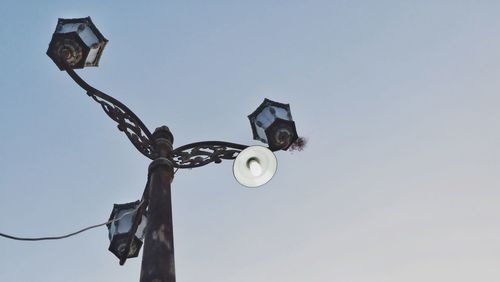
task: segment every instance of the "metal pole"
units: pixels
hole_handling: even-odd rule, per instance
[[[156,129],[153,135],[153,141],[158,157],[150,164],[149,169],[150,184],[149,191],[148,222],[146,230],[145,240],[140,279],[141,282],[175,282],[174,248],[173,239],[172,211],[171,196],[171,183],[173,179],[173,167],[172,163],[169,159],[172,153],[173,137],[167,126],[163,126]]]

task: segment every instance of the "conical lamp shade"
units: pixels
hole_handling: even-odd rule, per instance
[[[275,155],[268,148],[260,146],[250,146],[239,153],[233,164],[233,173],[235,178],[241,185],[252,188],[260,186],[268,182],[275,174],[277,167],[277,161]]]

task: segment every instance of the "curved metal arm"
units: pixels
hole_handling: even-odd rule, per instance
[[[64,65],[64,69],[73,80],[82,88],[86,90],[87,94],[100,104],[107,115],[116,122],[118,123],[118,129],[126,134],[128,138],[132,143],[142,154],[151,159],[154,159],[155,155],[154,149],[152,145],[152,135],[148,129],[144,124],[130,109],[120,102],[112,97],[94,88],[87,83],[63,60]]]
[[[235,159],[240,152],[249,146],[238,144],[219,141],[205,141],[201,142],[197,142],[189,144],[176,148],[173,152],[172,159],[175,167],[180,168],[193,168],[203,166],[212,162],[219,163],[224,159]]]

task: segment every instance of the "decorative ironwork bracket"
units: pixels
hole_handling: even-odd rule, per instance
[[[80,87],[84,89],[91,98],[100,104],[105,113],[118,124],[118,129],[123,132],[140,153],[151,159],[155,159],[156,155],[152,142],[153,138],[151,133],[141,120],[126,106],[114,98],[104,93],[93,87],[86,82],[63,60],[64,69],[68,74]],[[234,143],[218,141],[205,141],[188,144],[174,149],[171,158],[175,168],[192,168],[204,166],[212,162],[219,163],[224,159],[230,160],[235,159],[240,152],[249,146]]]
[[[64,69],[73,80],[82,88],[86,91],[88,95],[101,105],[106,114],[118,124],[118,129],[126,134],[128,138],[140,153],[151,159],[154,159],[156,155],[152,144],[152,134],[140,119],[126,106],[117,100],[91,86],[87,83],[63,60]]]
[[[176,148],[173,152],[172,159],[175,167],[180,168],[193,168],[203,166],[213,162],[216,163],[220,163],[224,159],[230,160],[236,158],[238,154],[248,146],[239,144],[217,141],[205,141],[201,142],[197,142],[189,144]]]

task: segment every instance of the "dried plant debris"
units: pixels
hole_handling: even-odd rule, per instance
[[[304,150],[305,147],[307,143],[307,139],[304,137],[300,137],[289,147],[289,151],[300,151]]]

